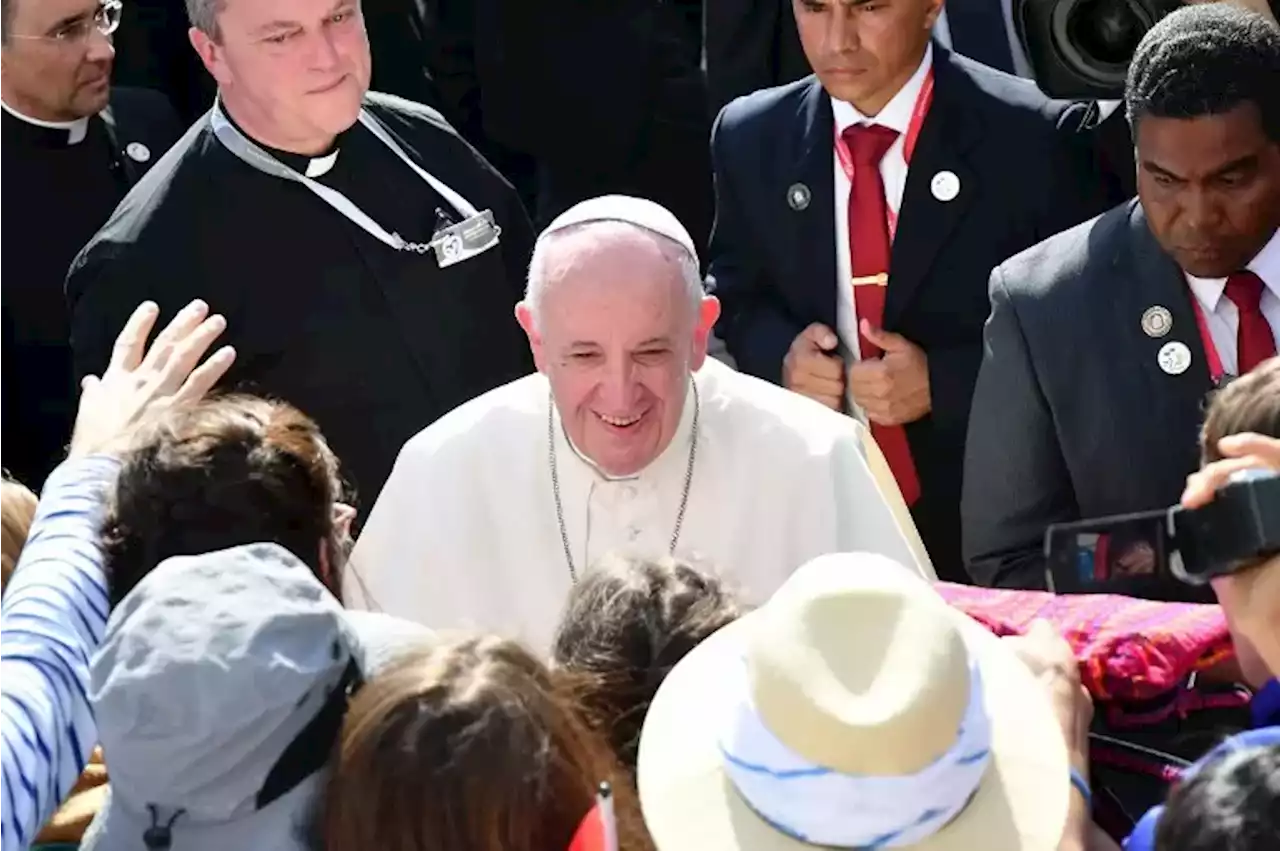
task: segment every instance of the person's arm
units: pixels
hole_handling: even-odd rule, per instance
[[[119,253],[119,247],[112,243],[90,244],[73,262],[66,280],[65,289],[70,319],[70,340],[72,348],[74,376],[77,382],[88,375],[100,375],[109,363],[116,336],[135,307],[150,297],[149,287],[141,270],[128,268],[130,261]]]
[[[984,353],[974,392],[967,439],[961,512],[964,554],[969,572],[977,585],[1032,589],[1046,588],[1043,537],[1049,524],[1073,519],[1076,511],[1069,475],[1063,460],[1051,411],[1041,391],[1024,334],[1004,281],[1004,266],[993,271],[990,288],[992,311],[984,332]]]
[[[3,851],[26,848],[76,782],[98,738],[87,696],[90,658],[101,640],[108,610],[102,553],[97,538],[104,497],[119,471],[120,461],[108,456],[92,456],[66,461],[48,478],[28,539],[3,600],[0,655],[2,691],[3,782]]]
[[[226,323],[220,316],[209,316],[207,305],[198,302],[188,306],[159,334],[149,351],[146,343],[160,310],[151,302],[136,308],[115,340],[103,375],[85,378],[67,461],[51,474],[39,503],[33,527],[0,607],[0,653],[2,768],[3,851],[25,849],[74,784],[97,740],[87,694],[90,659],[102,637],[108,614],[108,598],[98,537],[99,511],[120,464],[110,459],[123,455],[138,425],[174,406],[189,404],[203,397],[234,361],[234,351],[226,347],[199,363]]]
[[[731,111],[727,109],[720,114],[713,129],[711,143],[716,205],[716,214],[709,247],[708,286],[722,303],[722,316],[715,330],[734,359],[739,370],[781,385],[783,361],[794,340],[800,335],[805,326],[790,318],[771,300],[765,279],[756,261],[754,237],[743,214],[745,209],[734,182],[734,169],[728,159],[726,117]]]

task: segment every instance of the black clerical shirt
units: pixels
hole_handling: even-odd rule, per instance
[[[107,219],[128,190],[132,178],[161,156],[180,132],[169,106],[158,94],[125,89],[113,92],[111,108],[61,127],[39,123],[5,106],[0,117],[0,167],[3,171],[3,302],[3,426],[4,466],[27,485],[38,489],[46,475],[61,458],[69,437],[75,409],[68,318],[63,284],[72,259]],[[128,163],[124,148],[131,145],[134,156]]]
[[[411,159],[482,211],[490,210],[502,230],[498,246],[454,266],[441,268],[434,253],[399,252],[367,233],[299,182],[257,171],[228,151],[215,136],[208,117],[195,124],[169,157],[130,193],[115,216],[78,257],[67,284],[77,374],[94,371],[109,358],[111,338],[134,304],[151,297],[167,316],[197,296],[228,317],[227,342],[237,347],[237,362],[225,385],[289,401],[316,420],[338,455],[363,507],[371,507],[400,449],[412,435],[455,406],[533,369],[527,344],[513,317],[532,248],[532,231],[516,193],[434,110],[396,98],[370,93],[365,105]],[[286,166],[340,192],[384,229],[417,244],[429,242],[440,218],[462,219],[458,212],[362,124],[341,133],[328,157],[301,158],[274,152]]]

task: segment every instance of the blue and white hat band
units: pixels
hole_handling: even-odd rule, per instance
[[[910,846],[936,833],[956,817],[977,791],[991,759],[991,730],[983,696],[980,670],[971,662],[969,701],[954,743],[942,756],[916,774],[895,776],[849,775],[812,763],[792,751],[769,730],[752,703],[746,664],[738,666],[740,681],[730,684],[742,695],[720,741],[727,776],[742,797],[758,815],[780,831],[802,842],[843,848],[876,849]]]

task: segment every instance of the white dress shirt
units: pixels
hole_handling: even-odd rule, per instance
[[[908,175],[908,164],[904,156],[906,135],[919,96],[932,64],[932,45],[928,45],[920,66],[909,80],[875,117],[864,116],[852,104],[831,98],[832,109],[837,135],[854,124],[878,124],[897,131],[899,135],[881,161],[880,170],[888,207],[896,216],[899,212]],[[839,159],[833,138],[832,154],[834,177],[837,314],[837,334],[848,361],[859,359],[858,322],[851,279],[850,242],[848,211],[851,183]],[[849,399],[849,410],[861,418],[861,413]]]
[[[548,425],[550,414],[565,533],[578,577],[605,553],[616,551],[650,557],[667,556],[684,491],[692,433],[693,395],[690,390],[678,431],[664,453],[636,476],[611,479],[575,452],[551,410],[547,379],[536,373],[483,395],[438,420],[406,444],[355,546],[344,579],[344,602],[350,608],[379,610],[440,629],[471,629],[519,638],[541,653],[549,648],[572,582],[557,515],[550,469]],[[695,376],[700,400],[699,433],[687,507],[675,555],[708,559],[749,604],[763,603],[802,563],[820,554],[861,550],[882,553],[928,576],[869,465],[862,425],[798,395],[708,360]]]
[[[1195,297],[1201,308],[1223,369],[1227,374],[1238,375],[1238,361],[1237,342],[1239,319],[1237,307],[1225,294],[1226,278],[1211,279],[1199,278],[1187,274],[1186,278]],[[1263,248],[1246,267],[1260,278],[1265,285],[1260,304],[1260,309],[1271,328],[1273,335],[1280,349],[1280,231],[1277,231]]]

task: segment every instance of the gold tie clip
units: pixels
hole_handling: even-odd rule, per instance
[[[856,287],[859,286],[886,286],[889,279],[888,273],[877,273],[879,274],[864,276],[856,276],[851,278],[851,284]]]

